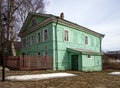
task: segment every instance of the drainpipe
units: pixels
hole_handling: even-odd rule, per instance
[[[57,23],[56,21],[55,30],[55,62],[56,70],[58,70],[58,49],[57,36],[57,26],[59,17],[56,17]]]
[[[101,47],[102,43],[101,40],[102,40],[100,37],[100,54],[102,51]]]

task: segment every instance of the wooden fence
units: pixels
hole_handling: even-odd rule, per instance
[[[11,69],[24,70],[32,70],[47,69],[52,69],[52,58],[51,57],[47,57],[46,55],[46,57],[34,56],[22,56],[16,57],[10,56],[6,58],[5,61],[5,66]]]

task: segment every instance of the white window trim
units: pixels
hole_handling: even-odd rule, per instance
[[[87,59],[92,59],[92,56],[89,54],[87,54]],[[88,55],[90,55],[90,58],[88,58]]]
[[[85,45],[86,45],[90,44],[89,43],[89,38],[86,34],[85,37]],[[86,43],[86,36],[87,38],[87,44]]]
[[[64,29],[64,40],[65,42],[69,42],[69,31],[66,29]],[[68,40],[65,40],[65,31],[68,31]]]
[[[44,38],[44,31],[47,30],[47,36],[48,34],[48,28],[47,28],[43,30],[43,42],[48,42],[46,41],[48,41],[48,39],[45,41]]]

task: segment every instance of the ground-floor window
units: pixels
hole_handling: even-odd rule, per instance
[[[37,56],[40,56],[40,52],[37,52]]]
[[[44,56],[48,56],[48,51],[45,51],[44,54]]]
[[[87,57],[88,59],[92,59],[90,54],[88,54]]]

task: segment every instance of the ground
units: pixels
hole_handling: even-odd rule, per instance
[[[3,82],[0,81],[0,88],[120,88],[120,75],[111,75],[107,73],[118,71],[116,70],[105,70],[107,71],[95,72],[88,72],[72,71],[62,71],[64,72],[76,74],[78,76],[73,77],[57,78],[43,80],[35,81],[26,81],[22,82],[14,81],[16,82],[11,81],[7,81]],[[59,71],[43,70],[39,70],[41,71],[8,71],[6,72],[6,76],[18,75],[39,74],[48,73],[52,73],[61,72]],[[0,75],[1,77],[1,73],[0,71]]]

